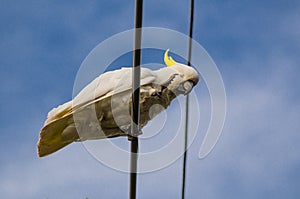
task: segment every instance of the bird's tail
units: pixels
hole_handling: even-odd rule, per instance
[[[53,122],[52,123],[47,125],[42,128],[37,146],[38,148],[38,153],[39,157],[43,157],[55,152],[71,143],[77,139],[78,139],[78,135],[75,127],[74,124],[68,124],[68,120],[70,120],[70,118],[64,118]]]

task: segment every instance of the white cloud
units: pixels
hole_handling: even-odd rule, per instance
[[[241,51],[241,58],[231,57],[225,64],[222,59],[217,62],[222,68],[228,95],[228,113],[224,131],[216,147],[210,155],[202,161],[198,159],[199,148],[204,136],[200,133],[197,137],[188,154],[188,176],[187,190],[188,198],[268,198],[292,198],[288,195],[299,196],[298,185],[299,187],[298,173],[300,161],[299,152],[300,129],[299,122],[299,60],[280,46],[285,40],[277,44],[272,44],[273,40],[268,40],[271,46],[267,46],[269,51],[261,54],[260,46],[245,53]],[[35,147],[29,139],[36,139],[36,137],[25,138],[26,135],[32,136],[34,132],[38,135],[37,127],[27,128],[33,124],[31,118],[26,118],[15,125],[11,122],[9,129],[5,134],[10,140],[3,140],[1,156],[0,185],[1,197],[6,198],[68,198],[122,198],[126,198],[128,193],[128,175],[114,171],[100,164],[89,156],[87,152],[78,144],[73,144],[54,155],[41,159],[36,158],[33,150],[27,150]],[[177,161],[174,165],[160,171],[140,176],[138,182],[139,197],[150,198],[163,196],[167,197],[171,195],[179,198],[181,181],[181,161]],[[78,42],[74,55],[81,49],[90,49],[89,45],[94,45],[95,40],[100,41],[111,35],[110,33],[130,26],[126,20],[126,25],[122,24],[124,20],[115,21],[121,15],[115,16],[112,11],[110,17],[103,19],[103,24],[96,27],[90,27],[76,36],[85,42]],[[290,37],[292,41],[298,41],[296,19],[299,14],[291,13],[279,23],[280,34]],[[70,12],[66,19],[66,25],[75,35],[80,30],[88,19],[79,14],[75,19],[77,12]],[[252,34],[246,28],[240,31],[246,35],[245,39],[256,40],[248,36]],[[36,49],[29,48],[24,57],[29,57],[36,52]],[[20,139],[18,144],[12,143],[18,135],[24,136],[24,140]],[[150,24],[163,24],[158,21],[159,17],[146,23]],[[25,40],[20,48],[31,47]],[[21,89],[19,80],[12,89]],[[40,106],[30,111],[40,113]],[[176,27],[176,21],[170,19],[172,27]],[[129,16],[124,10],[120,18]],[[100,30],[107,21],[106,30]],[[25,38],[30,42],[34,39],[30,36]],[[38,118],[39,124],[42,125],[43,118]],[[29,95],[45,95],[33,92]],[[204,113],[208,113],[207,107],[203,107]],[[51,63],[47,70],[52,71]],[[25,110],[11,109],[16,112]],[[203,94],[199,93],[199,97],[203,99]],[[66,7],[61,12],[63,17]],[[87,11],[95,9],[91,6]],[[185,13],[181,9],[180,16]],[[19,135],[11,131],[21,132]],[[20,37],[14,34],[12,38]],[[24,129],[24,122],[28,125]],[[54,15],[50,11],[49,16]],[[103,35],[97,35],[103,31]],[[27,143],[22,144],[20,140]]]

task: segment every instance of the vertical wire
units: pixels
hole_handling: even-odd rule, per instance
[[[133,61],[132,80],[132,106],[131,114],[132,112],[131,133],[130,139],[131,143],[130,177],[129,198],[131,199],[135,199],[137,190],[137,174],[138,152],[138,139],[137,137],[139,133],[140,129],[139,125],[140,121],[140,74],[141,52],[142,28],[142,20],[143,4],[143,0],[135,0],[135,18],[134,41]]]
[[[187,149],[188,131],[189,111],[189,95],[187,95],[186,98],[186,103],[185,122],[185,128],[184,147],[183,165],[182,180],[182,193],[181,195],[182,199],[186,198],[185,197],[186,176],[186,171],[187,153]],[[191,66],[191,62],[192,46],[193,29],[194,11],[194,0],[190,0],[190,22],[189,33],[188,52],[188,66]]]

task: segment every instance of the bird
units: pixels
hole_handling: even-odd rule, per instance
[[[103,139],[124,136],[130,137],[131,118],[130,113],[131,108],[132,84],[132,67],[123,68],[101,74],[80,91],[72,100],[52,109],[48,114],[47,118],[39,134],[39,139],[37,145],[38,156],[43,157],[51,154],[74,142],[80,142],[88,140]],[[162,111],[168,107],[177,96],[189,94],[199,80],[198,72],[192,67],[184,64],[178,63],[169,55],[169,49],[164,52],[164,61],[167,66],[156,70],[152,70],[147,68],[141,67],[140,83],[140,127],[142,128],[152,119]],[[161,106],[152,106],[157,104]]]

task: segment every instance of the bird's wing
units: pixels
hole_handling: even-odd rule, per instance
[[[53,109],[49,112],[43,128],[40,133],[40,138],[38,144],[38,150],[39,156],[44,156],[54,152],[78,139],[79,139],[74,122],[72,116],[75,113],[79,110],[81,110],[88,106],[101,100],[130,89],[132,88],[132,68],[123,68],[118,70],[108,72],[101,75],[94,80],[83,89],[73,100],[68,102]],[[156,74],[151,70],[146,68],[141,68],[141,85],[145,85],[154,82],[156,78]]]
[[[123,68],[118,70],[107,72],[101,75],[95,79],[84,88],[73,100],[68,102],[53,109],[48,113],[47,119],[45,123],[48,124],[56,120],[66,116],[73,113],[78,109],[81,109],[95,102],[130,89],[132,88],[132,72],[131,68]],[[141,80],[140,85],[145,85],[154,82],[157,76],[152,70],[145,68],[141,68]]]

